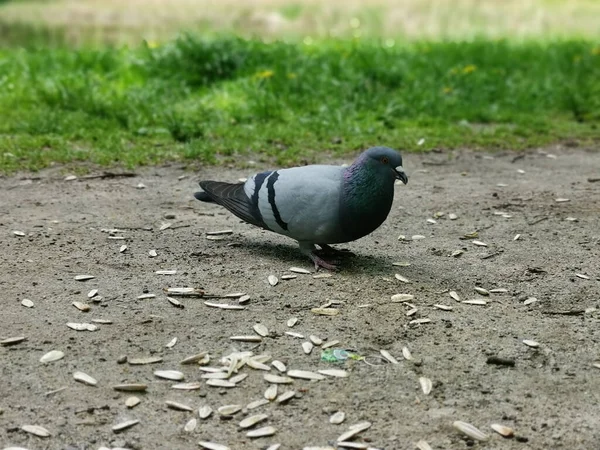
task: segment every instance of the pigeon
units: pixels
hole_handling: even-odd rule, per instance
[[[402,165],[402,156],[398,151],[385,147],[372,147],[360,154],[351,166],[311,165],[257,173],[242,183],[230,183],[218,181],[199,181],[202,191],[193,194],[197,200],[219,204],[247,223],[297,240],[301,252],[311,258],[317,271],[320,267],[330,270],[336,270],[335,264],[326,261],[317,254],[316,245],[325,253],[344,254],[328,245],[354,241],[371,233],[385,221],[392,206],[395,180],[399,179],[407,185],[408,178]]]

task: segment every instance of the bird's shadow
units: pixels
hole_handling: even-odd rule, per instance
[[[297,244],[293,244],[258,241],[246,237],[240,236],[236,243],[236,249],[246,252],[249,256],[259,258],[267,258],[273,261],[277,266],[283,263],[303,267],[307,265],[312,267],[313,263],[304,255],[300,251]],[[346,274],[382,273],[385,269],[389,269],[390,265],[389,260],[384,257],[371,255],[363,255],[359,253],[350,252],[346,255],[321,255],[327,261],[335,261],[337,268],[336,272]],[[336,250],[342,250],[344,246],[338,246]],[[319,270],[323,272],[328,272],[324,269]]]

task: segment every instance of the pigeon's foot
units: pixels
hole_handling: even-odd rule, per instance
[[[330,262],[328,262],[323,259],[315,253],[315,248],[314,244],[305,242],[299,242],[300,249],[302,253],[308,256],[313,262],[315,266],[315,270],[319,270],[320,267],[324,268],[328,270],[336,270],[336,265]]]
[[[339,250],[326,244],[316,244],[322,249],[318,252],[324,255],[330,255],[338,257],[353,256],[355,255],[350,251],[348,250]]]
[[[337,267],[337,266],[331,263],[324,260],[318,256],[314,253],[310,252],[312,253],[309,255],[315,266],[315,270],[319,271],[320,266],[328,270],[336,271]]]

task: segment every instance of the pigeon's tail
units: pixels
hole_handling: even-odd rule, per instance
[[[244,183],[228,183],[216,181],[200,181],[200,187],[205,191],[195,193],[194,196],[199,200],[205,202],[213,202],[222,206],[244,221],[262,228],[266,228],[258,209],[247,196],[244,190]]]
[[[208,194],[205,192],[200,191],[195,193],[194,192],[194,197],[198,200],[204,202],[210,203],[214,203],[214,201],[212,197]]]

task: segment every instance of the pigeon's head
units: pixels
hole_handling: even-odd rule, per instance
[[[396,179],[401,180],[404,184],[408,184],[408,178],[403,168],[402,157],[398,151],[387,147],[374,147],[369,149],[365,152],[365,156],[370,165],[387,176],[391,171]]]

